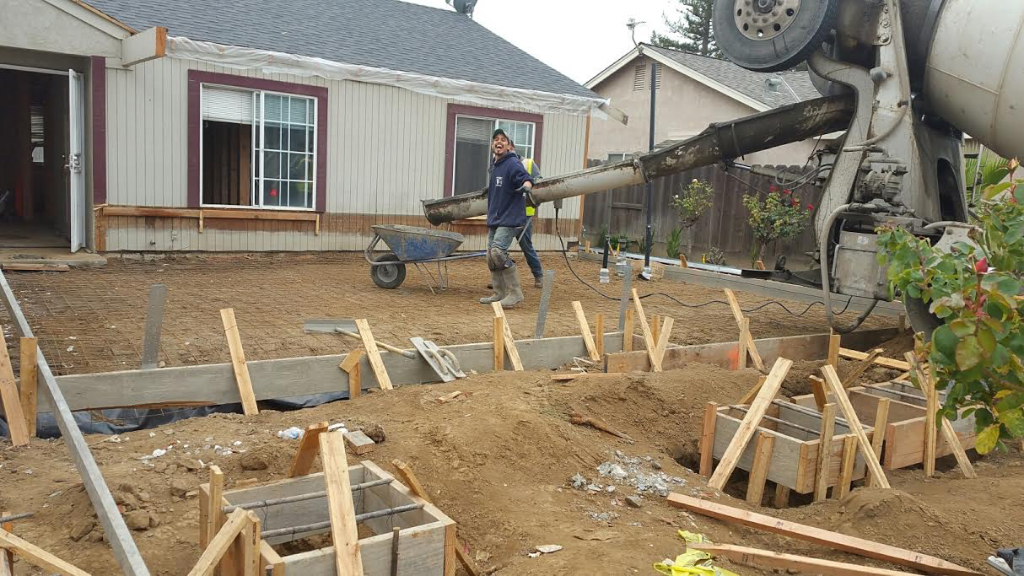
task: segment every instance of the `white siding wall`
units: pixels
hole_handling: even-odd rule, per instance
[[[208,250],[212,251],[345,250],[362,249],[371,237],[370,223],[407,223],[422,215],[421,200],[439,198],[443,192],[447,104],[457,101],[427,96],[391,86],[239,71],[200,62],[163,58],[138,65],[132,69],[108,68],[107,113],[108,204],[114,205],[187,208],[188,182],[187,152],[188,70],[192,69],[328,87],[327,213],[318,237],[312,223],[232,221],[209,221],[201,235],[195,219],[114,217],[107,220],[107,250]],[[585,116],[544,115],[542,173],[553,176],[583,168],[586,125]],[[561,214],[563,236],[576,235],[580,201],[568,200]],[[541,249],[555,249],[558,240],[541,236],[537,241]],[[553,218],[553,208],[547,204],[538,211],[541,218]],[[467,239],[466,249],[483,246],[479,238]]]

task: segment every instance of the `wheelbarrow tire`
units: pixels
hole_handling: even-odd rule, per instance
[[[394,253],[387,253],[376,257],[374,262],[393,262],[393,264],[378,266],[371,266],[371,277],[375,284],[381,288],[392,289],[399,287],[404,281],[406,276],[406,267]]]

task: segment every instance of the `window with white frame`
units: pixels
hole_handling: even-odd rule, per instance
[[[202,159],[201,196],[203,206],[243,206],[259,208],[312,210],[315,206],[315,187],[317,106],[315,98],[257,90],[249,90],[210,85],[202,85],[202,130],[201,139]]]
[[[455,142],[452,189],[455,195],[474,192],[487,187],[488,171],[491,160],[491,136],[495,129],[501,128],[515,145],[516,152],[523,158],[534,158],[536,147],[536,123],[457,115],[455,123]]]

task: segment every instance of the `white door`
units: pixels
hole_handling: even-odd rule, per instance
[[[75,252],[85,245],[86,222],[85,215],[85,176],[83,166],[84,158],[85,108],[83,75],[77,73],[73,70],[69,70],[69,97],[70,143],[67,169],[68,167],[70,182],[70,216],[71,252]]]

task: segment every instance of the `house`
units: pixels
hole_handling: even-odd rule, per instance
[[[99,251],[284,251],[364,249],[376,223],[427,226],[420,202],[484,187],[490,134],[497,125],[513,135],[520,152],[535,159],[547,175],[583,169],[590,112],[605,100],[505,41],[461,13],[390,0],[352,0],[268,2],[257,0],[5,0],[0,43],[0,198],[6,190],[6,208],[0,207],[0,243],[30,244],[36,240]],[[555,248],[553,208],[540,208],[536,241],[540,248]],[[578,235],[580,202],[568,200],[560,214],[562,234]],[[483,246],[487,230],[479,220],[452,225],[468,236],[467,247]]]
[[[770,74],[751,72],[727,61],[644,44],[640,44],[586,83],[587,87],[610,101],[611,105],[630,116],[628,126],[597,115],[591,129],[588,157],[592,163],[618,160],[649,149],[651,63],[657,64],[655,83],[655,142],[659,146],[686,139],[701,132],[711,123],[735,119],[796,102],[820,97],[806,72],[795,71]],[[744,159],[747,164],[804,165],[815,144],[814,140],[796,143],[749,155]]]

